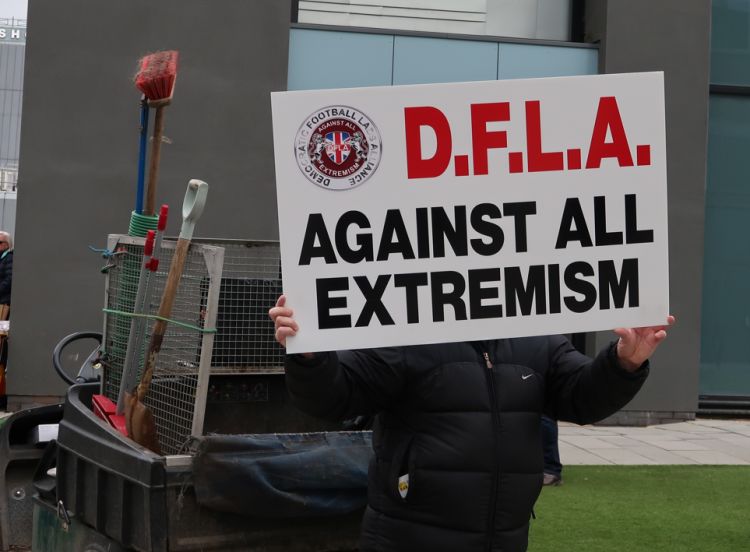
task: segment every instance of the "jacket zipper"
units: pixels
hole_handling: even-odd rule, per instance
[[[491,500],[492,501],[488,526],[487,551],[491,552],[495,528],[495,522],[497,502],[497,497],[501,473],[499,463],[499,433],[500,427],[498,413],[499,415],[499,408],[495,386],[494,367],[490,358],[488,352],[482,352],[486,367],[486,377],[488,382],[491,405],[491,411],[493,427],[493,440],[495,448],[495,471],[493,478]]]

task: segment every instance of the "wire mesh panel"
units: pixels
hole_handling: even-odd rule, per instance
[[[266,241],[224,240],[198,239],[199,243],[219,245],[224,249],[224,262],[217,314],[217,333],[215,337],[211,365],[211,374],[278,373],[283,373],[284,351],[274,339],[274,326],[268,315],[268,311],[275,303],[282,291],[281,280],[280,255],[278,242]]]
[[[284,352],[274,338],[274,326],[267,314],[282,292],[279,246],[277,242],[195,238],[192,243],[175,302],[172,315],[157,362],[151,386],[145,402],[152,411],[156,420],[160,444],[166,454],[180,453],[190,436],[202,432],[209,368],[202,374],[203,382],[199,381],[199,367],[203,361],[210,366],[210,375],[283,374]],[[102,393],[113,401],[117,401],[128,343],[133,339],[139,340],[138,355],[139,376],[154,320],[147,320],[141,337],[131,333],[132,317],[127,314],[133,311],[143,252],[143,238],[117,235],[111,237],[110,250],[121,247],[125,253],[116,255],[114,265],[108,274],[105,296],[106,307],[104,345],[107,360]],[[149,298],[144,309],[149,315],[157,312],[175,242],[165,240],[159,270],[154,275]],[[211,276],[207,257],[210,251],[221,251],[221,268]],[[203,335],[194,328],[181,326],[176,323],[203,328],[215,328],[216,333]]]
[[[224,249],[204,244],[192,244],[189,250],[160,352],[157,358],[152,381],[144,402],[154,415],[161,449],[166,455],[179,453],[191,436],[202,433],[203,416],[214,335],[204,329],[215,329]],[[146,349],[150,340],[154,319],[142,316],[155,315],[158,311],[175,245],[174,241],[164,240],[161,251],[154,254],[159,258],[159,269],[150,275],[150,284],[140,313],[133,313],[143,257],[143,238],[111,235],[108,246],[115,254],[113,265],[108,272],[105,296],[105,323],[103,344],[105,363],[102,393],[114,402],[118,399],[129,341],[136,340],[134,364],[138,368],[135,382],[139,381]],[[142,322],[143,332],[133,332],[135,319]]]

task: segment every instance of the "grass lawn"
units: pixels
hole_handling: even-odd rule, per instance
[[[750,551],[750,466],[567,466],[563,472],[564,483],[560,486],[544,488],[535,508],[537,519],[531,521],[529,552],[737,552]]]

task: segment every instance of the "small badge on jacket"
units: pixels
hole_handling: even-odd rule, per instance
[[[409,474],[406,474],[399,477],[398,482],[398,490],[401,497],[405,499],[408,493],[409,487]]]

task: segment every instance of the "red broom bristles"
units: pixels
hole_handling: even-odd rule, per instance
[[[140,69],[135,78],[136,87],[151,101],[169,99],[172,95],[176,77],[178,56],[178,51],[173,50],[156,52],[143,57],[140,61]]]

